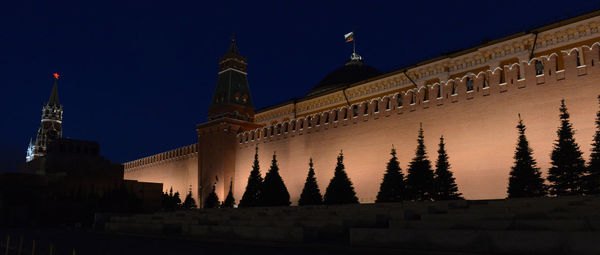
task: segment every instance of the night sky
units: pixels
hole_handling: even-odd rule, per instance
[[[53,83],[52,73],[60,72],[59,88],[60,100],[64,107],[63,137],[97,141],[101,144],[101,154],[114,162],[123,162],[194,143],[197,139],[194,125],[204,122],[217,78],[218,60],[227,50],[231,35],[235,34],[241,54],[248,58],[248,77],[255,107],[259,109],[304,95],[328,73],[341,66],[351,53],[351,44],[344,44],[343,34],[355,30],[358,52],[368,64],[384,72],[388,72],[453,51],[478,45],[485,38],[498,38],[570,17],[600,9],[597,1],[425,1],[412,1],[408,4],[403,1],[295,1],[281,1],[257,4],[253,1],[159,1],[76,1],[68,2],[52,1],[0,0],[0,97],[0,106],[3,111],[0,128],[0,171],[15,171],[24,160],[29,138],[34,138],[39,127],[42,107],[48,99]]]

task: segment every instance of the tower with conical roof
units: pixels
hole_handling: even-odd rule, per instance
[[[240,55],[234,36],[232,37],[230,46],[226,54],[221,57],[219,63],[219,70],[217,83],[208,113],[208,119],[212,120],[224,117],[247,121],[252,121],[254,117],[254,109],[248,83],[246,70],[247,66],[247,59]]]
[[[35,142],[32,145],[31,141],[28,149],[26,158],[27,162],[39,157],[46,155],[46,150],[47,146],[51,141],[62,138],[62,127],[63,107],[60,103],[58,93],[58,81],[59,75],[54,72],[54,83],[50,97],[47,103],[43,107],[42,112],[41,125],[38,130]]]
[[[235,39],[232,38],[230,46],[226,54],[220,58],[218,78],[213,98],[208,113],[208,121],[197,125],[198,143],[198,171],[197,175],[198,181],[198,200],[201,208],[207,195],[214,185],[217,196],[222,198],[226,196],[224,183],[220,182],[214,183],[215,176],[220,180],[229,180],[234,178],[235,174],[236,151],[238,144],[237,136],[240,132],[255,129],[262,125],[253,122],[254,116],[254,110],[248,84],[246,71],[247,59],[241,56],[237,47]]]

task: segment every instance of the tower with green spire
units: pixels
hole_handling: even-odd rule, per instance
[[[54,83],[49,100],[43,107],[42,112],[41,125],[38,130],[36,139],[34,143],[30,143],[27,154],[26,161],[28,162],[36,158],[46,155],[46,149],[48,144],[54,140],[62,138],[62,127],[63,107],[60,103],[58,93],[58,81],[59,75],[54,72]]]
[[[208,113],[208,119],[212,120],[225,117],[235,119],[247,121],[252,121],[254,117],[254,109],[247,78],[247,59],[241,56],[234,37],[232,37],[230,46],[226,54],[221,57],[219,63],[219,70],[217,83]]]

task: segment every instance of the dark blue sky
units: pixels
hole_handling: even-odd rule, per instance
[[[29,138],[35,135],[40,123],[41,108],[48,99],[52,84],[51,73],[61,73],[59,88],[61,102],[64,106],[63,137],[99,141],[103,155],[115,162],[127,161],[196,142],[195,125],[206,120],[207,110],[217,78],[218,59],[228,48],[230,34],[235,33],[240,51],[249,60],[248,75],[254,103],[258,109],[304,95],[329,72],[342,65],[351,53],[351,45],[344,43],[342,35],[354,29],[357,39],[357,48],[368,64],[386,72],[437,56],[441,53],[475,46],[484,38],[497,38],[600,8],[597,1],[413,1],[356,1],[283,1],[255,3],[259,1],[156,1],[14,1],[0,0],[0,69],[2,74],[0,106],[4,113],[0,124],[0,171],[14,171],[24,159]]]

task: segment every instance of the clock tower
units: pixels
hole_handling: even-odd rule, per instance
[[[58,88],[58,83],[59,75],[54,72],[54,83],[50,97],[48,101],[44,106],[42,110],[41,126],[38,130],[36,139],[34,143],[30,143],[27,153],[26,161],[28,162],[36,158],[46,155],[46,150],[47,146],[51,141],[62,138],[62,124],[63,106],[59,103]]]

